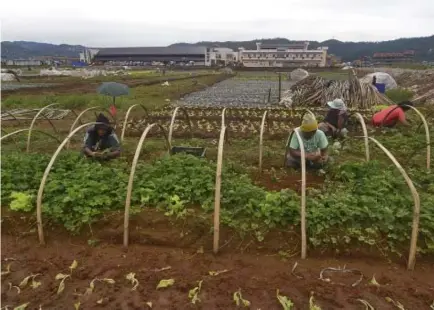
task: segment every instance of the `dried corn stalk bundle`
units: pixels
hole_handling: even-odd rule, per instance
[[[286,94],[286,96],[291,96],[292,106],[296,107],[307,106],[312,107],[325,105],[327,101],[331,101],[336,98],[342,98],[350,109],[369,109],[374,105],[393,104],[390,99],[377,91],[375,87],[367,83],[361,83],[357,77],[354,74],[350,76],[349,80],[327,80],[321,77],[315,76],[310,76],[302,80],[291,87],[291,92]]]

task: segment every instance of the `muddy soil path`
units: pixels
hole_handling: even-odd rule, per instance
[[[429,309],[434,297],[434,264],[418,261],[415,272],[405,270],[404,264],[390,264],[381,259],[348,257],[337,259],[310,253],[311,258],[301,261],[298,253],[285,256],[269,250],[256,250],[252,245],[247,252],[236,246],[225,246],[218,255],[213,255],[210,248],[212,238],[207,231],[203,231],[200,243],[192,237],[187,237],[191,242],[179,242],[179,228],[151,212],[135,218],[129,223],[132,234],[130,246],[125,250],[122,246],[122,217],[114,218],[93,227],[94,236],[84,234],[74,237],[51,228],[46,227],[47,245],[43,247],[38,245],[34,225],[31,230],[21,217],[14,218],[14,226],[6,215],[2,231],[2,243],[1,248],[2,272],[10,262],[10,273],[2,276],[1,293],[2,305],[15,306],[30,302],[28,309],[61,309],[74,309],[74,304],[80,301],[80,309],[150,309],[146,303],[152,302],[152,309],[237,309],[233,300],[233,293],[240,289],[243,297],[251,302],[251,309],[282,309],[276,297],[276,289],[292,300],[296,309],[309,309],[309,298],[312,291],[317,304],[324,309],[366,309],[358,299],[366,300],[376,309],[397,309],[394,305],[386,301],[386,296],[400,302],[407,309]],[[352,286],[361,276],[354,274],[324,273],[324,278],[330,278],[329,283],[319,279],[321,269],[338,266],[360,270],[364,278],[358,285]],[[57,294],[59,283],[54,277],[59,273],[69,274],[69,266],[76,259],[79,266],[65,282],[65,289],[61,294]],[[30,287],[31,282],[18,293],[18,289],[9,285],[18,286],[25,277],[38,273],[35,280],[41,282],[40,286],[34,289]],[[198,303],[194,306],[188,298],[189,290],[196,287],[199,280],[203,280]],[[89,295],[83,295],[94,278],[102,279],[107,278],[115,280],[114,284],[96,281],[94,291]],[[168,288],[156,290],[156,285],[163,279],[175,279],[174,285]],[[133,285],[124,276],[133,271],[139,283],[136,290],[132,290]],[[369,284],[374,274],[381,286],[377,287]],[[216,276],[211,276],[208,271],[225,271]],[[293,266],[297,261],[298,267],[292,272]],[[118,227],[110,232],[113,225]],[[222,243],[227,239],[223,236]]]

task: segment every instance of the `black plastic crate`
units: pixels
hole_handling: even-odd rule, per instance
[[[173,154],[182,153],[186,153],[195,156],[199,157],[203,157],[205,156],[206,148],[201,147],[197,147],[179,146],[173,146],[170,153],[173,155]]]

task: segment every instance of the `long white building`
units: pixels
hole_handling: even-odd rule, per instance
[[[251,50],[241,48],[236,52],[228,48],[211,48],[207,49],[205,60],[205,64],[209,66],[220,65],[228,65],[232,63],[236,63],[241,64],[245,67],[322,67],[326,66],[327,60],[327,47],[321,47],[317,49],[308,49],[309,42],[294,43],[285,45],[264,44],[257,42],[257,49]]]

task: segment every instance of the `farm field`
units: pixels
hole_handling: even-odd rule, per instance
[[[120,115],[116,118],[116,132],[122,140],[123,156],[105,165],[84,159],[79,154],[84,132],[79,131],[55,161],[47,179],[42,197],[42,220],[45,245],[38,245],[38,228],[36,214],[37,195],[43,174],[53,154],[68,134],[78,114],[88,108],[74,128],[95,120],[95,112],[105,111],[109,103],[96,94],[54,93],[14,93],[5,98],[3,104],[6,109],[39,109],[52,102],[59,102],[58,109],[75,109],[60,119],[48,121],[41,118],[36,121],[27,153],[28,129],[37,110],[18,120],[2,114],[3,135],[22,129],[21,133],[2,140],[1,200],[2,204],[2,306],[16,307],[28,303],[27,309],[261,309],[325,309],[431,309],[434,302],[434,175],[427,171],[426,133],[418,115],[412,111],[407,114],[413,125],[410,129],[373,129],[368,125],[373,110],[352,110],[353,116],[349,124],[350,138],[338,145],[331,141],[330,151],[335,161],[323,174],[307,172],[306,213],[307,259],[301,259],[300,207],[303,190],[300,172],[283,168],[286,142],[292,129],[298,125],[305,109],[260,106],[248,99],[257,95],[244,88],[247,82],[263,90],[276,80],[252,77],[250,73],[227,80],[228,76],[217,74],[196,76],[197,84],[188,79],[170,82],[170,86],[131,84],[132,95],[121,99]],[[370,161],[366,163],[363,134],[355,112],[360,113],[368,126],[368,135],[376,139],[394,155],[412,180],[420,201],[420,214],[414,271],[406,270],[412,233],[413,197],[402,175],[373,140],[369,142]],[[224,143],[220,206],[219,254],[213,254],[213,239],[216,174],[222,123],[226,126],[227,135]],[[124,247],[124,211],[130,174],[139,139],[147,126],[155,123],[145,140],[135,169],[130,200],[128,247]],[[192,146],[206,148],[205,159],[187,155],[168,155],[168,145],[161,128],[172,146]],[[193,93],[190,106],[176,109],[171,104],[200,89],[210,93]],[[432,138],[433,109],[429,106],[417,106],[426,117]],[[194,105],[200,98],[215,99],[210,106]],[[320,120],[325,114],[325,109],[311,107]],[[224,84],[221,93],[212,89],[215,82]],[[263,135],[262,158],[259,154],[261,131]],[[223,110],[228,101],[240,103]]]

